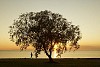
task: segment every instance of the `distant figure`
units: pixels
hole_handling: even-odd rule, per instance
[[[36,53],[35,51],[35,57],[37,60],[38,55],[37,51]]]
[[[31,60],[33,55],[31,51],[31,53]]]

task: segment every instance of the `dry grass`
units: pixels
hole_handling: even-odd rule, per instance
[[[0,59],[0,67],[100,67],[100,58],[77,58],[79,59],[75,58],[69,58],[55,59],[53,60],[57,63],[50,63],[49,64],[48,59],[35,59],[25,58],[27,59],[23,58],[24,59],[21,58],[19,59]]]

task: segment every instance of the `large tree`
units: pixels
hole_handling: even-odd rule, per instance
[[[61,15],[57,13],[53,13],[50,11],[46,10],[44,11],[36,12],[32,12],[21,14],[18,19],[14,20],[14,22],[12,26],[10,26],[10,29],[9,34],[10,32],[10,37],[11,41],[15,42],[18,47],[19,45],[21,50],[25,49],[29,46],[32,45],[35,49],[36,54],[40,54],[41,51],[44,51],[49,58],[50,62],[53,62],[52,57],[51,58],[52,53],[54,50],[55,44],[56,46],[59,42],[60,44],[60,46],[56,48],[59,50],[56,50],[58,53],[63,52],[67,50],[67,45],[70,41],[71,45],[70,46],[75,48],[76,49],[80,48],[78,47],[80,46],[76,43],[81,39],[81,35],[80,31],[79,26],[72,25],[72,23],[67,21],[67,19],[63,18],[62,15]]]

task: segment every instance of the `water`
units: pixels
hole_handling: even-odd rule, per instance
[[[68,51],[60,56],[63,58],[100,58],[100,51],[82,51],[68,52]],[[7,50],[3,50],[1,51],[0,52],[0,58],[30,58],[30,53],[33,52],[29,50],[23,51],[15,50],[11,51],[13,50],[5,51]],[[47,58],[47,57],[43,51],[39,56],[38,58]],[[53,58],[54,56],[54,52],[52,56]],[[34,54],[33,57],[34,58],[35,58]]]

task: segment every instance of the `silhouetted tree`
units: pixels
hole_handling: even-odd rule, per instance
[[[10,32],[9,30],[10,36],[11,41],[15,42],[18,47],[19,45],[21,50],[25,49],[30,45],[32,45],[35,49],[37,51],[35,51],[37,55],[40,54],[41,51],[44,51],[49,58],[50,62],[53,62],[51,55],[52,55],[52,52],[54,49],[55,44],[60,43],[63,48],[59,47],[58,46],[59,50],[58,52],[57,50],[58,54],[61,50],[62,52],[67,50],[67,46],[68,42],[71,42],[71,45],[69,46],[73,46],[71,48],[73,47],[77,49],[79,48],[79,45],[77,43],[79,39],[80,41],[81,37],[79,26],[72,25],[71,22],[68,22],[67,19],[63,18],[62,15],[61,15],[57,13],[52,13],[51,11],[45,10],[46,11],[36,12],[37,13],[33,12],[25,13],[20,15],[18,19],[14,20],[14,22],[12,26],[10,26]]]

